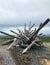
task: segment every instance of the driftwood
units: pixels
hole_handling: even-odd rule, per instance
[[[33,28],[35,24],[34,24],[29,28],[28,32],[29,31]]]
[[[27,52],[27,50],[31,48],[31,46],[35,43],[35,39],[30,45],[23,50],[22,54]]]
[[[44,27],[50,21],[50,19],[47,19],[41,26],[39,26],[39,28],[34,32],[34,34],[30,37],[30,39],[26,42],[29,43],[28,47],[26,47],[26,49],[24,49],[22,53],[24,53],[27,52],[28,49],[30,49],[35,42],[35,39],[37,37],[38,32],[42,29],[42,27]],[[31,42],[32,40],[33,39],[34,41],[32,43]],[[33,36],[34,36],[34,39]],[[31,44],[30,43],[31,43]]]
[[[36,37],[36,36],[41,29],[50,21],[49,17],[41,26],[37,29],[29,39],[29,40],[26,42],[30,44],[32,40],[33,39],[33,41]],[[35,38],[33,38],[33,37],[34,37]]]
[[[1,31],[0,32],[0,33],[4,34],[13,38],[15,38],[19,39],[19,37],[12,35],[9,34],[5,32]]]
[[[29,39],[23,32],[22,34],[28,41]]]
[[[15,45],[17,39],[15,37],[14,40],[12,43],[7,49],[9,49],[13,46]]]
[[[17,35],[20,35],[12,30],[11,31],[11,32]]]
[[[2,42],[2,46],[11,44],[14,40],[15,39],[10,39],[12,40],[8,40],[3,43]]]
[[[37,30],[36,28],[33,30],[32,30],[35,24],[31,25],[31,23],[29,24],[29,28],[27,30],[26,25],[25,23],[24,27],[24,31],[19,30],[21,29],[17,29],[18,31],[18,33],[12,30],[10,31],[16,35],[14,36],[15,35],[11,35],[2,31],[0,31],[0,33],[7,35],[11,37],[12,37],[13,41],[14,40],[7,49],[9,49],[13,46],[17,46],[16,47],[20,46],[21,48],[25,48],[22,52],[22,53],[26,53],[28,49],[29,50],[33,45],[34,44],[39,47],[40,45],[41,47],[42,42],[40,38],[40,37],[42,34],[43,33],[38,34],[41,29],[50,21],[49,17],[47,20],[46,18],[46,20],[44,23],[40,23],[40,24]],[[37,38],[37,39],[36,40],[36,38]],[[11,40],[10,39],[10,41],[11,41]]]
[[[24,31],[26,34],[26,23],[24,26]]]

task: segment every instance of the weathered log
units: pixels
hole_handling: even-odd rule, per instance
[[[8,40],[1,44],[4,46],[4,45],[8,45],[12,43],[14,40],[15,39],[10,39],[12,40]]]
[[[7,35],[14,38],[21,39],[19,37],[11,35],[2,31],[0,31],[0,33]]]
[[[22,32],[18,29],[17,29],[20,34]]]
[[[38,43],[39,41],[40,40],[36,39],[38,37],[39,39],[38,34],[38,33],[50,20],[50,19],[47,19],[45,22],[40,24],[38,29],[34,28],[36,29],[33,31],[31,31],[33,26],[35,25],[34,23],[31,27],[31,25],[29,25],[29,29],[26,29],[26,23],[25,26],[24,31],[22,31],[19,29],[17,29],[19,33],[17,33],[12,30],[10,31],[16,34],[16,36],[11,35],[7,33],[0,31],[0,33],[7,35],[13,38],[13,43],[11,43],[9,47],[6,49],[9,49],[13,46],[17,46],[18,48],[18,46],[22,47],[26,47],[25,48],[22,53],[26,53],[28,49],[32,48],[33,44],[37,45],[35,46],[40,46],[40,43]],[[16,43],[17,41],[17,45]],[[39,36],[40,36],[40,35],[39,34]],[[10,39],[10,41],[11,41],[11,40]]]
[[[18,29],[16,29],[20,32],[18,33],[22,33],[18,36],[22,37],[23,36],[28,40],[29,39],[23,32]]]
[[[28,31],[32,30],[30,29],[33,28],[35,24],[33,24],[29,29]]]
[[[32,39],[35,40],[36,36],[41,29],[50,21],[49,17],[43,24],[42,22],[42,24],[33,34],[26,43],[30,44],[32,41]],[[33,39],[33,37],[34,37],[34,38]]]
[[[22,51],[22,54],[26,53],[28,49],[32,48],[30,47],[35,43],[35,39],[31,44]]]
[[[11,32],[17,35],[20,35],[12,30],[10,30]]]
[[[28,41],[29,39],[23,32],[22,34]]]
[[[27,42],[28,43],[29,43],[28,47],[25,48],[22,53],[26,53],[28,49],[30,49],[35,42],[35,39],[38,33],[42,28],[43,27],[50,21],[50,19],[48,19],[37,29]],[[34,41],[31,43],[31,42],[33,38]],[[34,35],[34,39],[33,37]]]
[[[15,45],[17,39],[15,37],[14,40],[7,49],[9,50],[11,47]]]
[[[25,22],[24,29],[25,34],[26,32],[26,24]]]

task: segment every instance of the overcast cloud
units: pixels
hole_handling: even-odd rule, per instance
[[[23,26],[23,25],[26,21],[27,25],[29,21],[32,21],[33,24],[33,22],[36,23],[36,25],[39,25],[39,23],[44,21],[48,18],[50,18],[50,0],[0,0],[0,26]],[[50,26],[50,23],[48,23],[47,26]]]

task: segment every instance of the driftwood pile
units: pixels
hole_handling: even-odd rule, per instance
[[[9,49],[13,46],[19,47],[19,46],[23,48],[26,48],[21,52],[23,53],[28,52],[26,51],[32,47],[34,46],[32,45],[41,46],[42,44],[42,42],[40,38],[40,34],[41,36],[42,34],[43,33],[39,34],[38,33],[50,20],[49,18],[47,19],[46,20],[44,23],[40,23],[39,28],[37,30],[36,27],[33,31],[32,28],[33,28],[35,24],[31,25],[31,23],[29,24],[29,28],[27,30],[26,25],[25,23],[24,28],[24,30],[22,31],[19,29],[17,29],[19,33],[15,32],[16,31],[11,30],[12,33],[17,34],[14,36],[9,34],[2,31],[0,31],[0,33],[6,34],[7,35],[13,37],[13,39],[8,41],[8,42],[5,43],[11,43],[9,47],[6,49]]]

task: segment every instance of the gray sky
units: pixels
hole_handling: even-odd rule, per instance
[[[33,22],[31,23],[36,23],[34,24],[39,25],[39,23],[44,21],[48,18],[50,18],[50,0],[0,0],[0,26],[23,26],[23,25],[26,21],[27,25],[31,20]],[[50,26],[50,23],[48,23],[47,26]]]

